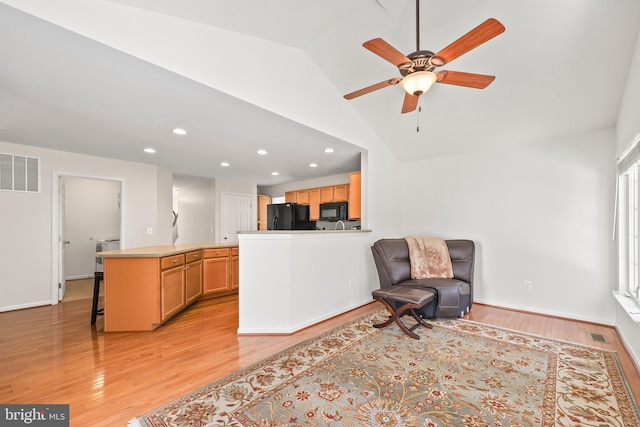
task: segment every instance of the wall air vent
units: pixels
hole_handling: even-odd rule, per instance
[[[0,153],[0,190],[26,192],[40,192],[40,160],[39,158]]]

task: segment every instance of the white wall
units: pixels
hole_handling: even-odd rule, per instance
[[[178,244],[188,244],[207,243],[215,241],[215,233],[214,229],[215,225],[215,180],[211,179],[180,187],[177,191],[178,207],[178,238],[175,243]]]
[[[379,287],[375,271],[372,267],[369,232],[326,233],[310,232],[299,234],[271,234],[259,233],[239,235],[240,245],[239,334],[268,333],[291,333],[372,301],[370,292]]]
[[[0,311],[57,303],[53,290],[55,280],[57,284],[57,266],[52,265],[52,260],[57,258],[57,244],[53,237],[54,224],[57,224],[57,188],[58,176],[94,176],[104,179],[121,181],[123,218],[121,241],[123,248],[146,246],[171,243],[171,225],[172,173],[156,166],[83,155],[8,143],[0,142],[0,152],[41,158],[41,192],[36,194],[0,191],[0,205],[2,209],[2,220],[0,226]],[[153,227],[154,234],[147,234],[147,227]],[[160,219],[158,212],[167,210]]]
[[[630,68],[623,99],[618,117],[616,128],[616,137],[617,141],[616,156],[620,156],[632,143],[636,135],[640,134],[640,33],[637,40],[633,59]]]
[[[468,238],[476,241],[475,300],[489,304],[608,324],[614,324],[615,309],[611,291],[614,287],[615,267],[613,255],[612,226],[615,180],[614,164],[615,136],[613,129],[554,139],[534,144],[520,145],[406,164],[402,169],[402,223],[404,235],[428,235],[449,238]],[[524,280],[533,281],[533,290],[523,290]]]
[[[72,279],[93,277],[96,268],[95,250],[97,241],[101,239],[117,239],[120,235],[120,181],[113,181],[74,177],[65,177],[65,239],[70,242],[65,251],[65,279]]]

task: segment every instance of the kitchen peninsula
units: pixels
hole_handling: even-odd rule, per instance
[[[238,277],[239,253],[237,244],[203,244],[197,245],[156,246],[99,252],[95,255],[104,258],[104,332],[131,331],[149,331],[155,329],[170,318],[201,298],[208,298],[226,295],[238,292]]]

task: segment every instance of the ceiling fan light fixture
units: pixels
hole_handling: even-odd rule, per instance
[[[408,94],[418,96],[428,91],[436,81],[437,77],[435,73],[428,71],[419,71],[408,75],[403,78],[400,83],[402,87]]]

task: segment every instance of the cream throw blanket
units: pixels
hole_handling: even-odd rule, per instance
[[[453,278],[453,270],[447,244],[444,239],[432,237],[419,237],[412,236],[404,238],[408,244],[411,268],[411,279],[438,278]]]

